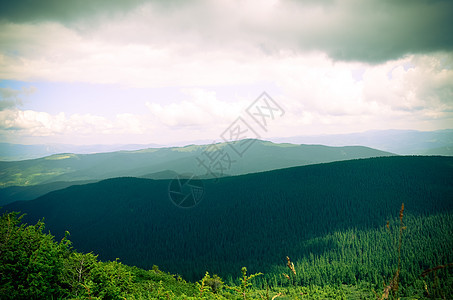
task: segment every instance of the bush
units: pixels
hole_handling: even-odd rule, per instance
[[[69,250],[70,242],[65,238],[59,243],[54,242],[54,237],[49,234],[43,234],[44,224],[41,220],[35,225],[27,226],[23,224],[19,226],[22,216],[17,217],[18,213],[7,213],[2,216],[0,220],[0,295],[6,299],[41,299],[65,293],[60,284],[64,263],[64,258],[69,255]]]

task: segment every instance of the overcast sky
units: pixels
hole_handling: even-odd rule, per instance
[[[365,130],[394,129],[431,130],[453,128],[453,1],[429,0],[336,0],[308,1],[284,0],[157,1],[83,0],[78,1],[30,0],[4,1],[0,4],[0,142],[93,144],[156,143],[169,145],[183,141],[204,140],[222,140],[221,135],[240,117],[261,138],[319,134],[360,132]],[[247,113],[247,109],[265,90],[280,109],[262,128]]]

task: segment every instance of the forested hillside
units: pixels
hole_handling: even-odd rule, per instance
[[[382,287],[383,278],[391,278],[395,270],[395,239],[398,233],[397,212],[404,201],[405,230],[403,236],[401,285],[408,290],[421,287],[420,274],[424,269],[453,262],[453,224],[452,220],[453,198],[453,159],[446,157],[384,157],[306,166],[212,180],[204,180],[205,196],[199,205],[190,209],[181,209],[172,204],[168,197],[169,181],[131,178],[117,178],[55,191],[35,200],[10,204],[3,210],[27,212],[26,221],[33,223],[44,217],[49,230],[60,239],[68,229],[75,248],[85,252],[94,251],[102,259],[113,260],[118,257],[125,263],[146,268],[158,265],[165,270],[180,274],[186,279],[199,280],[207,271],[221,275],[228,281],[233,280],[242,266],[247,266],[250,272],[262,272],[267,274],[257,281],[263,285],[265,280],[275,286],[285,284],[286,279],[282,274],[287,254],[294,261],[297,272],[296,281],[300,284],[355,284],[362,281]],[[444,275],[442,285],[448,282]],[[390,221],[388,230],[385,224]]]
[[[246,267],[241,268],[242,276],[238,277],[237,284],[228,285],[217,275],[206,274],[195,283],[187,282],[180,276],[161,271],[158,266],[153,266],[151,270],[144,270],[136,267],[125,265],[118,261],[100,261],[96,254],[75,252],[68,237],[69,233],[58,242],[49,234],[45,234],[45,224],[41,221],[34,225],[21,224],[22,217],[13,212],[3,214],[0,218],[0,265],[0,299],[119,299],[160,299],[187,300],[202,299],[206,300],[245,299],[293,299],[297,298],[308,299],[364,299],[374,297],[373,292],[366,284],[351,286],[344,285],[319,287],[314,285],[308,286],[287,285],[279,287],[266,285],[264,289],[256,285],[256,279],[264,274],[259,273],[253,274],[247,273]]]

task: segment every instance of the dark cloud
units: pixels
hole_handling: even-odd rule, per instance
[[[331,57],[338,60],[355,61],[380,62],[401,57],[407,54],[416,54],[443,51],[449,52],[453,50],[453,1],[361,1],[356,3],[355,7],[351,7],[343,12],[340,6],[333,8],[340,11],[332,25],[322,29],[307,33],[308,39],[299,41],[302,48],[324,49]]]
[[[54,21],[65,23],[88,18],[99,14],[106,15],[126,12],[145,2],[145,0],[82,0],[72,1],[50,0],[19,0],[15,1],[2,1],[0,12],[0,19],[6,20],[19,23],[33,22]]]
[[[453,0],[326,0],[320,1],[310,0],[306,1],[284,0],[276,3],[273,8],[266,8],[266,1],[257,1],[255,7],[240,7],[245,1],[235,5],[212,1],[197,1],[185,6],[174,6],[170,9],[159,10],[160,15],[152,27],[160,29],[164,27],[164,37],[178,37],[181,41],[186,36],[197,36],[204,47],[236,47],[240,44],[253,44],[267,55],[278,54],[279,50],[308,51],[325,51],[333,60],[379,63],[392,59],[396,59],[408,54],[419,54],[443,51],[448,52],[453,51]],[[157,34],[151,37],[156,39]]]
[[[309,0],[304,1],[284,0],[276,3],[270,10],[266,10],[267,1],[257,1],[251,4],[247,1],[230,2],[201,0],[193,1],[172,0],[168,1],[146,0],[84,0],[72,1],[50,0],[18,0],[16,1],[4,1],[0,10],[0,19],[15,23],[28,23],[50,21],[60,22],[70,27],[76,23],[78,29],[83,28],[83,33],[103,26],[92,26],[94,19],[101,19],[101,22],[115,22],[115,16],[125,16],[140,24],[123,30],[120,23],[113,33],[101,38],[141,44],[182,43],[201,46],[206,50],[223,48],[241,49],[246,53],[251,45],[268,56],[278,54],[281,49],[297,52],[316,51],[326,52],[333,60],[379,63],[411,54],[453,51],[453,0],[325,0],[321,1]],[[141,13],[127,14],[138,7],[145,8]],[[145,2],[151,5],[142,6]]]

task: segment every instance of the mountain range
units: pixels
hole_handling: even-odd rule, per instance
[[[124,151],[90,154],[57,154],[41,158],[29,160],[0,162],[0,206],[18,200],[31,200],[45,193],[80,182],[93,181],[116,177],[129,176],[157,179],[167,179],[172,178],[177,174],[191,173],[204,178],[221,177],[229,175],[237,175],[305,165],[353,159],[386,156],[390,156],[394,154],[361,146],[331,147],[319,145],[299,145],[284,143],[278,144],[260,140],[244,140],[236,143],[222,143],[207,145],[191,145],[183,147],[157,148],[151,148],[133,151]],[[239,154],[237,150],[242,145],[247,145],[246,151]]]
[[[453,130],[449,129],[447,130],[427,131],[405,130],[380,130],[343,134],[315,135],[307,135],[279,138],[269,138],[268,140],[278,143],[307,144],[313,144],[331,146],[363,146],[377,149],[401,155],[453,155]],[[90,154],[106,152],[127,151],[131,151],[145,149],[149,148],[180,147],[191,144],[207,144],[211,141],[192,141],[175,143],[171,145],[147,144],[127,144],[105,145],[81,145],[59,144],[48,144],[26,145],[7,143],[0,143],[0,161],[13,161],[38,158],[61,153]]]

